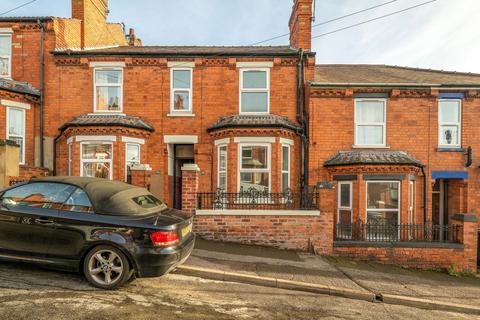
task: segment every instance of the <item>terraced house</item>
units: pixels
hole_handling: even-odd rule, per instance
[[[286,46],[239,46],[235,47],[193,46],[144,46],[131,29],[126,36],[122,24],[107,22],[108,0],[72,0],[72,18],[42,17],[20,17],[0,18],[0,57],[2,77],[0,84],[0,122],[6,124],[0,138],[9,140],[2,150],[18,150],[20,170],[10,170],[5,179],[15,181],[43,174],[93,176],[119,180],[147,187],[171,206],[196,213],[196,234],[208,239],[266,245],[353,257],[422,268],[456,268],[475,271],[477,263],[478,162],[476,141],[480,128],[475,121],[480,105],[480,75],[384,66],[346,65],[315,65],[315,54],[311,49],[312,0],[294,0],[290,22],[290,43]]]

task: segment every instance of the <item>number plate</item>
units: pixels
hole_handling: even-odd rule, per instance
[[[182,228],[181,231],[182,238],[188,235],[192,230],[192,224],[189,224],[189,225]]]

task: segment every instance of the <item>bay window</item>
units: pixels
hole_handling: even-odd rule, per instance
[[[140,146],[139,144],[127,143],[126,146],[126,181],[131,184],[131,168],[135,166],[140,164]]]
[[[112,179],[112,156],[113,146],[111,143],[95,142],[83,142],[81,145],[81,152],[80,175],[84,177],[95,177],[99,178]]]
[[[366,206],[367,210],[367,215],[366,219],[367,225],[367,236],[372,239],[373,238],[377,240],[386,240],[398,238],[398,228],[389,228],[389,226],[395,226],[399,224],[400,220],[400,182],[396,181],[367,181],[367,202]]]
[[[380,99],[376,100],[368,99],[357,99],[355,102],[355,146],[370,147],[386,147],[386,99]]]
[[[227,191],[227,146],[225,145],[221,145],[219,146],[218,147],[218,188],[225,192]]]
[[[7,129],[7,139],[15,142],[20,147],[19,158],[19,164],[25,164],[25,110],[21,109],[11,108],[7,108],[7,120],[8,124]]]
[[[0,34],[0,77],[4,77],[9,78],[11,77],[11,69],[12,47],[12,38],[11,34]]]
[[[253,145],[239,145],[239,191],[247,191],[251,189],[262,192],[269,192],[270,188],[270,144],[255,144]]]
[[[350,239],[352,235],[352,215],[353,193],[353,185],[352,181],[343,181],[338,183],[338,199],[337,222],[337,238]]]
[[[269,113],[269,81],[269,69],[242,69],[240,72],[240,113]]]
[[[94,70],[94,111],[103,113],[108,112],[122,112],[123,108],[123,70],[116,68],[98,68]]]
[[[461,147],[461,100],[457,99],[443,99],[439,101],[439,147]]]
[[[171,68],[171,113],[192,113],[192,68]]]

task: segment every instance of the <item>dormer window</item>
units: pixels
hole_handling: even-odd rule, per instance
[[[94,111],[99,113],[122,112],[123,108],[123,69],[119,68],[94,68]]]
[[[3,78],[11,78],[11,67],[12,47],[12,38],[11,34],[1,33],[0,34],[0,77]]]
[[[270,101],[269,92],[270,81],[269,77],[270,71],[268,68],[263,68],[259,69],[240,69],[240,114],[262,114],[269,113],[269,105]]]

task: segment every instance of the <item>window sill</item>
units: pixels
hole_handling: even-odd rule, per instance
[[[461,152],[463,153],[467,151],[463,148],[459,147],[443,147],[439,146],[436,150],[438,152]]]
[[[195,117],[195,114],[189,113],[171,113],[167,114],[167,117]]]
[[[107,112],[109,111],[101,111],[103,112],[97,111],[99,112],[88,113],[88,115],[113,115],[126,116],[126,114],[121,112],[113,111]]]
[[[352,145],[352,148],[355,149],[390,149],[390,146],[372,146],[364,145],[366,146],[360,145]]]

